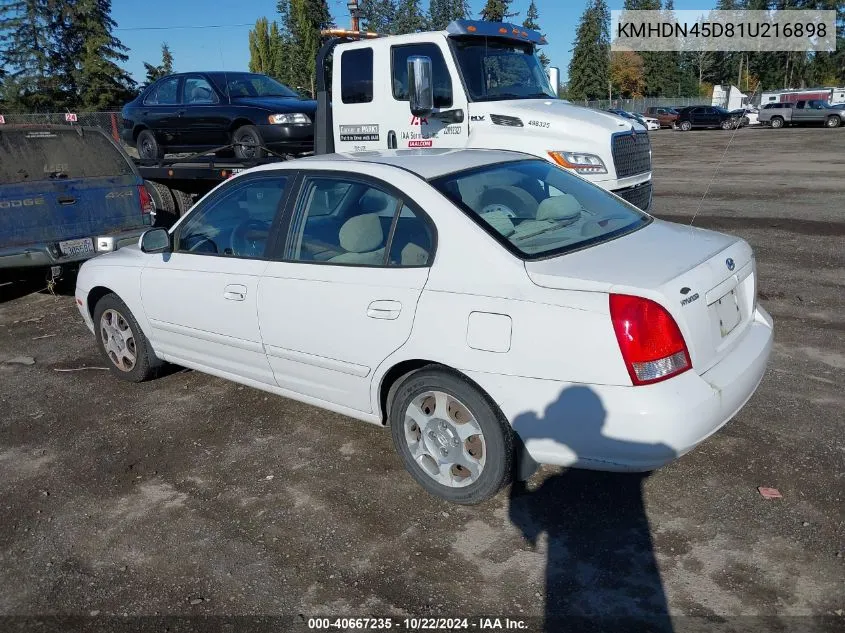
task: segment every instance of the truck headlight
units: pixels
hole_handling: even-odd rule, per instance
[[[605,165],[600,157],[596,155],[587,153],[558,151],[549,151],[548,153],[555,163],[561,166],[574,171],[580,174],[604,174],[608,173]]]
[[[311,124],[311,119],[307,114],[301,113],[288,113],[284,114],[271,114],[268,118],[270,124],[287,125],[306,125]]]

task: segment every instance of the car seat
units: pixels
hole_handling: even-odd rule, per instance
[[[378,213],[368,213],[350,218],[342,226],[339,233],[339,244],[346,252],[331,258],[327,261],[334,263],[347,263],[377,265],[382,265],[384,258],[384,234]]]

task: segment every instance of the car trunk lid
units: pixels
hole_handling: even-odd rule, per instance
[[[526,270],[531,281],[542,287],[636,295],[654,300],[666,308],[678,324],[689,350],[694,370],[702,374],[728,353],[751,321],[756,293],[756,272],[752,253],[748,244],[739,238],[710,231],[654,220],[649,226],[609,242],[559,257],[526,263]]]

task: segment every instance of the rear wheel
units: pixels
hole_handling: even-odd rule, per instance
[[[409,375],[397,389],[389,405],[389,417],[394,445],[409,473],[427,492],[448,501],[461,504],[476,504],[491,498],[511,480],[513,466],[514,440],[511,426],[489,399],[465,378],[442,369],[425,369]]]
[[[144,184],[152,199],[156,209],[156,225],[161,226],[171,226],[179,216],[178,216],[174,199],[169,188],[159,183],[147,180],[145,180]]]
[[[185,215],[189,210],[193,204],[193,197],[191,194],[181,190],[172,189],[171,192],[176,204],[176,208],[179,217]]]
[[[687,131],[691,130],[692,126],[690,121],[683,121],[677,126],[683,131]]]
[[[776,116],[771,119],[771,127],[777,129],[782,128],[784,125],[784,120],[782,117]]]
[[[149,343],[128,307],[114,294],[107,294],[98,301],[95,307],[93,317],[99,349],[109,364],[110,371],[121,379],[130,382],[142,382],[155,376],[164,363],[154,355]]]
[[[827,118],[825,125],[829,128],[838,128],[841,124],[841,118],[837,115],[832,115]]]
[[[152,131],[144,129],[140,132],[137,138],[136,146],[140,159],[161,159],[164,155],[163,149],[158,143]]]
[[[262,149],[263,141],[257,127],[250,125],[245,125],[235,130],[233,136],[234,152],[236,157],[243,160],[253,160],[265,157],[266,152]]]

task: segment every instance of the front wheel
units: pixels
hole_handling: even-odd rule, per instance
[[[114,294],[107,294],[99,300],[95,307],[93,317],[99,349],[108,362],[112,373],[121,379],[130,382],[141,382],[155,376],[164,363],[155,356],[149,343],[128,307]]]
[[[682,121],[679,125],[680,130],[685,131],[690,131],[692,127],[692,125],[690,121]]]
[[[410,375],[397,390],[389,406],[389,417],[394,445],[410,475],[430,494],[451,502],[470,505],[488,500],[510,481],[513,466],[514,438],[510,425],[487,397],[465,378],[441,369],[425,369]]]
[[[836,128],[840,126],[842,122],[840,117],[837,115],[832,115],[827,118],[826,123],[826,127],[831,128]]]
[[[250,125],[245,125],[235,130],[233,137],[234,153],[237,158],[243,160],[253,160],[263,158],[266,154],[265,150],[262,148],[263,142],[261,135],[257,127]]]

